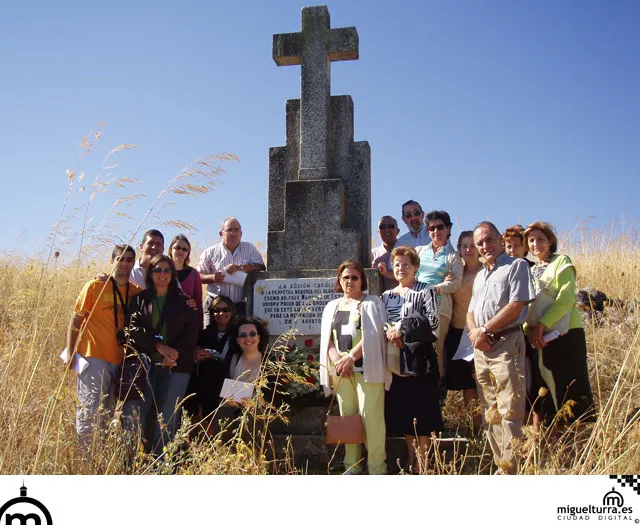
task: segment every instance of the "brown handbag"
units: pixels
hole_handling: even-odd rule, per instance
[[[342,376],[340,376],[327,412],[325,423],[325,443],[330,445],[347,444],[364,444],[364,429],[362,419],[359,413],[354,415],[338,416],[329,415],[336,397],[337,392]],[[350,381],[354,391],[355,399],[357,405],[358,399],[356,390],[351,377]]]

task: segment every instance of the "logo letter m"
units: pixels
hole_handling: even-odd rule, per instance
[[[25,515],[18,513],[14,514],[6,514],[6,525],[12,525],[15,519],[18,521],[20,525],[28,525],[28,522],[30,519],[33,520],[33,525],[41,525],[41,521],[40,517],[36,514],[30,513],[25,516]]]

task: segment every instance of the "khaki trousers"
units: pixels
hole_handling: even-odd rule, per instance
[[[525,343],[521,331],[506,335],[504,340],[494,343],[492,351],[486,352],[475,349],[474,358],[479,399],[484,415],[484,423],[488,441],[491,447],[496,465],[506,473],[513,474],[517,473],[519,461],[518,455],[514,451],[514,446],[521,437],[525,406],[525,390],[524,367]]]

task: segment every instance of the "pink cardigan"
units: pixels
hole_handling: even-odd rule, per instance
[[[203,294],[201,277],[199,273],[195,268],[192,268],[188,275],[180,284],[184,293],[196,300],[199,325],[201,331],[203,328]]]

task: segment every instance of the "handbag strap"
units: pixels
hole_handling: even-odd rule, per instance
[[[333,395],[327,411],[327,415],[329,415],[331,411],[333,405],[335,401],[339,385],[342,380],[343,376],[339,376],[339,378],[338,382],[335,387]],[[354,384],[353,377],[350,377],[350,383],[352,386],[354,393],[356,404],[359,407],[357,392]]]

